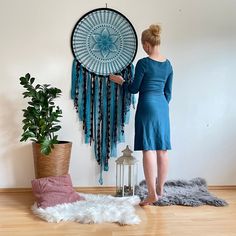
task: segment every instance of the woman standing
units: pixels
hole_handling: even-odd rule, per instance
[[[133,83],[127,84],[121,76],[115,75],[110,75],[111,80],[125,87],[131,93],[139,93],[139,98],[135,118],[135,131],[134,150],[142,150],[143,154],[143,168],[148,190],[148,196],[139,204],[142,206],[147,205],[151,205],[158,200],[158,198],[162,196],[165,181],[166,181],[168,169],[168,157],[167,150],[171,150],[170,135],[169,112],[169,104],[171,97],[173,71],[170,61],[160,54],[160,33],[161,29],[159,25],[151,25],[149,28],[143,31],[141,39],[143,48],[148,56],[139,60],[136,65]]]

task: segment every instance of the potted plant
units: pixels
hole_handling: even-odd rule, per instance
[[[59,107],[55,105],[54,100],[61,96],[61,90],[48,84],[39,85],[41,84],[34,85],[35,79],[28,74],[20,78],[20,84],[27,90],[22,93],[23,97],[29,99],[27,108],[23,110],[23,130],[21,142],[29,140],[33,141],[32,145],[33,147],[33,151],[35,171],[35,177],[37,178],[62,175],[67,174],[69,169],[70,156],[72,143],[67,141],[59,141],[56,133],[61,129],[59,117],[62,117],[62,111]]]

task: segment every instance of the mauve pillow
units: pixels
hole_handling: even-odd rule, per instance
[[[37,206],[43,208],[55,206],[55,205],[65,203],[70,203],[81,200],[85,199],[79,195],[73,188],[72,186],[72,182],[69,173],[68,175],[58,176],[45,177],[43,178],[35,179],[31,181],[32,185],[32,190],[35,197],[36,198]]]

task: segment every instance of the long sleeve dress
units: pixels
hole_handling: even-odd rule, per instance
[[[133,82],[129,84],[125,82],[123,85],[131,93],[139,93],[139,98],[135,118],[135,129],[134,150],[171,150],[170,133],[169,108],[169,103],[171,99],[172,84],[173,72],[171,64],[169,60],[162,62],[157,61],[147,57],[146,57],[139,60],[136,65],[134,78]]]

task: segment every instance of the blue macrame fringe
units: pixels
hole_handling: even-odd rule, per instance
[[[135,109],[136,99],[135,95],[133,94],[131,94],[131,99],[134,110]],[[133,81],[134,77],[134,66],[132,63],[131,68],[131,81]]]
[[[122,114],[122,107],[123,99],[122,101],[123,95],[123,90],[121,86],[118,86],[118,102],[117,119],[117,124],[118,140],[117,138],[118,143],[123,142],[124,142],[124,135],[123,137],[121,129],[122,127],[122,116],[126,115],[124,114]]]
[[[107,85],[106,78],[103,78],[102,88],[103,104],[103,109],[102,126],[102,161],[104,165],[103,168],[104,171],[108,171],[108,163],[106,163],[106,159],[107,153],[106,154],[107,148],[106,150],[107,142],[106,132],[107,130],[107,97]]]
[[[110,134],[111,150],[111,156],[116,158],[117,154],[116,142],[114,142],[113,132],[114,128],[114,118],[115,104],[116,100],[115,99],[115,86],[116,86],[114,82],[111,82],[111,95],[110,110],[111,114],[110,115]]]
[[[86,111],[85,109],[86,114],[86,118],[85,123],[86,127],[85,131],[86,129],[85,136],[85,143],[89,143],[90,141],[90,125],[91,125],[90,123],[91,119],[90,115],[91,113],[90,108],[91,92],[91,74],[89,73],[87,73],[86,80],[87,89],[86,90]]]
[[[72,67],[72,78],[71,97],[74,101],[75,106],[80,120],[83,121],[84,126],[85,144],[94,141],[94,152],[95,158],[100,166],[100,172],[99,183],[103,185],[103,178],[102,173],[109,170],[108,160],[110,156],[115,158],[117,155],[117,143],[124,142],[125,138],[124,133],[124,124],[128,124],[130,113],[130,106],[135,104],[135,96],[130,94],[129,92],[122,87],[110,81],[110,89],[107,85],[108,77],[102,77],[95,75],[92,76],[86,69],[75,60],[74,59]],[[125,69],[122,73],[122,75],[127,82],[133,81],[134,71],[133,65]],[[99,101],[101,101],[101,108],[99,105]],[[93,79],[95,83],[91,83]],[[110,111],[110,115],[106,114]]]
[[[83,68],[81,64],[80,67],[79,71],[78,86],[78,106],[79,118],[82,122],[84,116],[84,112],[83,107],[84,107],[83,92],[84,79],[83,76]]]
[[[99,85],[98,78],[99,77],[95,76],[95,81],[94,98],[94,145],[95,159],[98,160],[97,149],[97,133],[98,117],[98,108],[99,110],[98,105],[99,95],[98,93],[99,89]]]
[[[73,61],[72,70],[72,81],[71,94],[71,98],[74,100],[76,96],[76,83],[78,78],[77,77],[77,69],[76,71],[77,61],[75,60]]]

